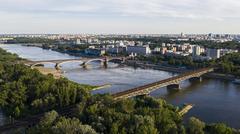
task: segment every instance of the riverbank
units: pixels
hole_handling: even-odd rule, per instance
[[[152,69],[166,71],[176,73],[183,73],[189,71],[189,70],[182,68],[178,68],[174,67],[164,66],[152,64],[147,64],[137,61],[131,60],[129,60],[125,62],[126,65],[134,67],[138,67],[144,69]]]
[[[188,71],[192,71],[191,70],[183,68],[173,67],[159,65],[151,64],[146,64],[141,62],[133,61],[127,61],[125,64],[129,66],[142,68],[143,69],[151,69],[165,71],[175,73],[183,73]],[[215,79],[220,79],[225,80],[232,81],[237,78],[233,75],[229,74],[225,74],[213,72],[214,73],[210,73],[203,75],[203,77]]]
[[[103,84],[105,85],[100,85],[95,88],[92,89],[92,91],[98,90],[111,87],[113,85],[109,84]]]
[[[52,76],[56,79],[59,79],[63,77],[62,72],[62,71],[54,69],[55,68],[51,68],[39,67],[34,67],[34,69],[36,69],[41,73],[44,75],[50,75],[48,74],[54,75]]]
[[[194,105],[192,104],[188,104],[184,106],[178,113],[181,117],[182,116],[188,113],[190,109],[191,110],[192,109]]]
[[[235,80],[237,78],[235,76],[228,74],[215,73],[213,72],[214,73],[209,73],[204,75],[204,77],[218,79],[226,80],[231,81]]]

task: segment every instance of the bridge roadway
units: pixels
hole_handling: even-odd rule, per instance
[[[185,80],[188,79],[192,78],[193,79],[197,79],[201,80],[201,75],[214,71],[214,69],[212,68],[201,68],[203,69],[196,70],[181,74],[177,76],[166,79],[152,83],[138,87],[124,91],[117,93],[112,95],[115,100],[122,99],[123,99],[136,96],[149,94],[149,93],[162,87],[166,87],[166,85],[169,89],[171,88],[175,88],[179,89],[180,87],[180,82]]]
[[[72,59],[67,59],[53,60],[49,60],[33,61],[24,61],[23,63],[29,66],[33,67],[40,64],[50,63],[54,63],[56,68],[59,69],[61,68],[60,65],[65,63],[72,62],[80,62],[83,66],[88,64],[89,63],[93,61],[100,61],[104,63],[106,66],[109,61],[118,60],[122,62],[125,62],[126,58],[127,57],[101,57],[97,58],[88,58]]]

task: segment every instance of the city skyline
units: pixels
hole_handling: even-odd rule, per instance
[[[185,0],[181,1],[173,0],[166,1],[160,0],[123,0],[119,1],[101,0],[90,1],[84,0],[76,0],[72,1],[60,0],[10,0],[6,1],[1,0],[0,10],[1,19],[0,24],[1,34],[18,33],[69,33],[73,34],[84,33],[107,34],[113,33],[114,34],[174,34],[183,32],[184,33],[220,33],[239,34],[240,29],[238,25],[240,22],[240,1],[234,0],[217,0],[219,1],[211,0]]]

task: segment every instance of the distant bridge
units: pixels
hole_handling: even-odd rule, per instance
[[[200,80],[201,82],[201,76],[204,74],[214,71],[214,68],[204,68],[202,69],[196,70],[181,74],[178,76],[177,76],[163,80],[148,84],[138,87],[121,92],[117,93],[112,95],[115,100],[121,99],[128,98],[141,95],[145,95],[150,93],[153,91],[158,89],[162,87],[167,87],[167,89],[180,89],[180,82],[186,80],[186,79],[195,80]]]
[[[49,63],[51,63],[55,64],[55,68],[57,69],[61,69],[61,65],[66,63],[73,62],[77,62],[81,63],[81,65],[85,67],[86,66],[91,62],[96,61],[100,61],[105,66],[107,66],[108,62],[112,61],[116,61],[125,62],[126,58],[127,57],[102,57],[98,58],[88,58],[72,59],[67,59],[53,60],[49,60],[33,61],[25,61],[24,64],[30,66],[32,68],[33,68],[38,65]]]

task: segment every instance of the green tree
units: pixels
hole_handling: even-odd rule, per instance
[[[210,125],[209,130],[208,129],[209,133],[214,134],[233,134],[233,132],[232,128],[228,127],[224,124],[222,123],[217,123],[219,124]]]
[[[188,133],[191,134],[204,134],[205,123],[194,117],[191,117],[188,122]]]
[[[91,126],[87,125],[82,125],[80,121],[79,120],[75,118],[71,119],[68,119],[63,117],[61,118],[60,118],[58,122],[52,127],[52,130],[53,134],[96,134],[95,130],[94,129],[93,130]]]

